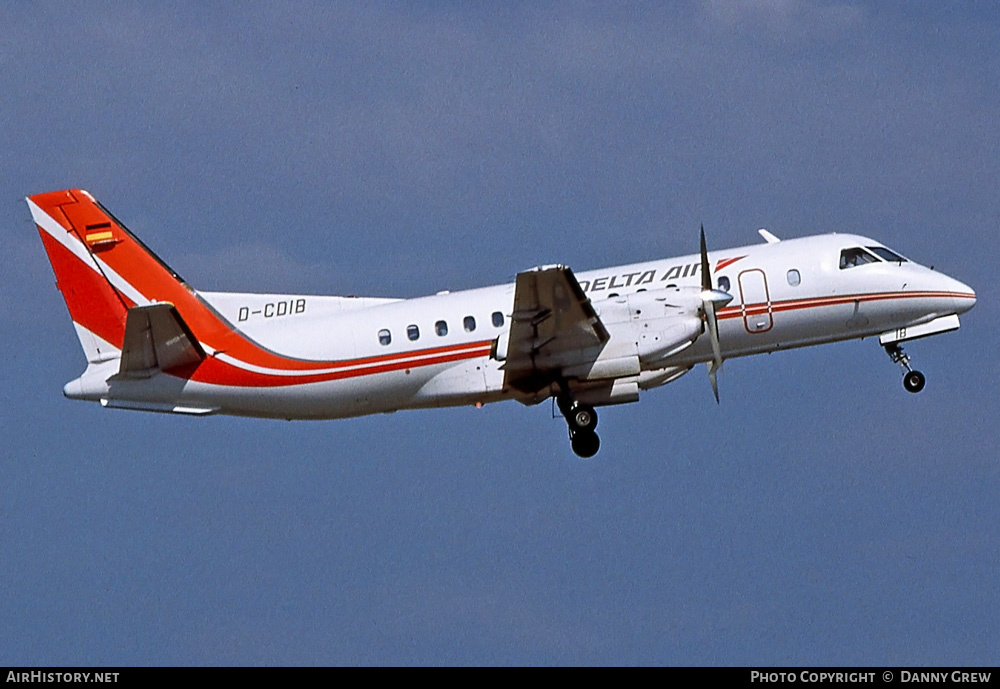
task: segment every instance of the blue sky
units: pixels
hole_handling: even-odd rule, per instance
[[[991,4],[793,2],[527,5],[274,3],[231,8],[218,4],[11,3],[0,6],[0,172],[9,220],[0,226],[7,257],[0,275],[0,491],[0,664],[893,664],[996,664],[1000,637],[997,305],[989,300],[999,216],[1000,14]],[[919,397],[903,392],[897,369],[872,340],[728,362],[716,407],[703,369],[601,416],[602,451],[589,462],[576,460],[547,405],[417,412],[333,422],[190,419],[112,411],[62,398],[61,389],[85,364],[22,197],[65,187],[86,187],[196,288],[411,297],[501,282],[534,265],[559,261],[579,270],[695,252],[700,223],[715,248],[755,242],[758,226],[788,238],[833,230],[866,234],[972,285],[981,297],[959,331],[907,347],[929,382]]]

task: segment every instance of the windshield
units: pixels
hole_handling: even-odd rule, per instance
[[[890,262],[902,263],[908,260],[885,247],[872,246],[867,248],[885,261]]]
[[[854,267],[865,264],[878,262],[879,258],[862,248],[857,247],[842,250],[840,257],[840,268],[845,269]]]

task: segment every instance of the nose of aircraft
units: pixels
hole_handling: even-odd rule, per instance
[[[977,299],[975,291],[967,285],[951,278],[948,279],[950,283],[948,289],[952,293],[952,297],[955,307],[956,313],[960,314],[968,311],[975,306]]]
[[[956,298],[956,304],[959,309],[959,311],[963,313],[975,306],[977,300],[975,292],[966,286],[967,292],[960,298]]]

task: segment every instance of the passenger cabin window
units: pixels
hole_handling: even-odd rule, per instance
[[[418,326],[412,324],[407,327],[407,336],[409,340],[414,341],[418,339],[420,335]]]
[[[389,345],[391,342],[391,332],[387,329],[383,329],[378,332],[378,339],[381,345]]]
[[[866,247],[871,251],[887,262],[893,262],[900,263],[907,262],[907,259],[884,247],[872,246],[874,247]]]
[[[476,322],[474,316],[466,316],[463,321],[463,325],[466,332],[473,332],[476,328]]]
[[[718,288],[723,291],[728,292],[730,291],[731,287],[730,279],[726,276],[718,277]]]
[[[801,277],[799,271],[795,269],[790,269],[787,273],[787,281],[790,286],[798,286],[801,281]]]
[[[857,248],[844,249],[841,253],[840,258],[840,268],[845,269],[854,267],[869,263],[879,262],[873,254],[859,247]]]
[[[498,328],[504,326],[504,316],[501,312],[497,311],[492,313],[492,324]]]
[[[443,336],[447,335],[448,331],[448,327],[446,321],[440,320],[435,323],[435,333],[439,336]]]

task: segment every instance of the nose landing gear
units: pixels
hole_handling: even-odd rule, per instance
[[[900,365],[904,372],[903,379],[903,386],[908,392],[915,393],[919,392],[924,388],[926,381],[924,374],[919,371],[911,369],[909,356],[903,352],[902,348],[898,343],[884,344],[884,349],[892,361]]]
[[[576,455],[582,458],[591,458],[598,452],[600,445],[600,440],[595,431],[598,421],[597,414],[593,407],[575,402],[567,395],[560,395],[557,399],[557,406],[566,420],[568,426],[572,449]]]

